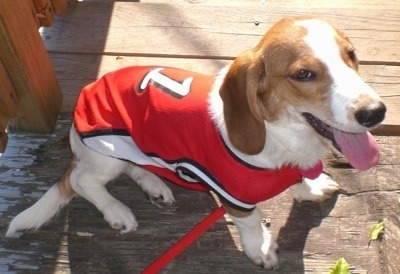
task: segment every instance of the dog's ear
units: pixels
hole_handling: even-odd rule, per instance
[[[262,56],[257,56],[253,49],[243,53],[237,57],[230,67],[221,86],[220,95],[224,103],[224,116],[230,142],[239,150],[247,154],[253,155],[261,152],[265,144],[266,134],[264,123],[263,112],[264,107],[260,99],[260,95],[265,93],[267,86],[267,82],[264,64]]]

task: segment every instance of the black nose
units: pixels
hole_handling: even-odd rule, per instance
[[[386,106],[381,102],[377,102],[364,107],[363,107],[359,109],[355,112],[355,117],[359,124],[365,127],[369,128],[374,126],[378,124],[384,120],[386,111]]]

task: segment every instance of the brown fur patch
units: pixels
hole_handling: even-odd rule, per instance
[[[349,39],[342,31],[335,29],[337,33],[338,36],[336,40],[339,46],[341,56],[343,60],[348,66],[356,71],[358,71],[358,67],[359,63],[358,64],[358,59],[355,53],[355,49],[353,45],[350,41]]]
[[[74,190],[72,188],[70,182],[70,176],[75,164],[75,161],[74,156],[71,160],[69,165],[66,171],[58,182],[60,189],[61,192],[64,197],[69,198],[74,197],[76,194]]]
[[[264,124],[262,115],[259,110],[258,103],[259,86],[263,84],[263,70],[262,59],[254,56],[252,51],[248,51],[236,58],[225,78],[220,90],[220,95],[224,103],[224,116],[231,143],[238,149],[250,155],[259,153],[264,147],[266,137]]]

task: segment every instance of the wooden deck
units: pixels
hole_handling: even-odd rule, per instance
[[[0,233],[4,235],[9,222],[21,210],[34,203],[63,172],[69,161],[68,131],[71,120],[70,114],[80,88],[107,72],[128,65],[169,65],[214,74],[242,51],[254,45],[271,25],[283,16],[301,14],[314,14],[326,19],[345,31],[355,43],[361,62],[361,74],[382,96],[390,111],[381,132],[395,136],[376,136],[382,152],[377,167],[362,173],[354,171],[339,155],[330,154],[325,161],[326,169],[342,187],[341,193],[322,204],[307,202],[299,204],[286,193],[260,204],[265,217],[271,218],[270,230],[280,245],[280,269],[275,273],[327,273],[339,258],[344,257],[351,266],[352,273],[400,273],[400,258],[398,249],[400,245],[400,118],[398,114],[400,109],[400,3],[389,1],[340,0],[328,5],[323,1],[292,0],[282,1],[234,1],[220,0],[178,1],[168,0],[131,2],[133,1],[82,1],[76,6],[70,6],[62,16],[57,16],[51,28],[42,29],[42,36],[52,61],[64,95],[62,110],[54,134],[11,133],[6,151],[0,157]],[[155,208],[128,178],[120,177],[108,187],[111,192],[133,210],[139,222],[138,232],[122,236],[111,230],[96,209],[83,199],[75,199],[50,224],[35,232],[29,232],[16,239],[0,238],[0,273],[138,273],[218,205],[211,195],[187,190],[171,185],[177,202],[173,207]],[[167,267],[162,273],[265,273],[261,269],[253,265],[242,252],[237,232],[229,218],[223,218]],[[385,221],[385,234],[379,241],[368,243],[368,232],[371,225],[381,220]]]
[[[327,273],[338,258],[343,257],[350,263],[353,273],[398,273],[400,269],[398,250],[400,242],[400,172],[400,137],[377,137],[382,151],[382,156],[377,168],[361,173],[353,171],[340,157],[331,156],[325,161],[328,171],[340,182],[343,190],[338,196],[321,204],[308,202],[296,203],[288,192],[260,205],[265,217],[271,218],[271,232],[280,245],[280,270],[276,273]],[[121,236],[111,230],[97,210],[83,199],[76,199],[50,224],[36,232],[25,233],[20,239],[0,237],[0,273],[140,273],[149,263],[181,237],[216,206],[215,200],[207,193],[194,192],[171,185],[177,202],[174,206],[166,208],[156,208],[147,200],[137,186],[126,177],[121,177],[109,186],[109,190],[134,211],[139,223],[139,230],[133,234]],[[0,223],[1,234],[5,233],[9,221],[20,211],[35,202],[61,174],[69,161],[68,131],[70,123],[70,115],[65,114],[60,117],[54,134],[43,135],[33,134],[11,134],[8,148],[1,158]],[[263,273],[264,271],[252,264],[242,252],[236,230],[229,219],[222,219],[167,267],[164,273]],[[384,219],[385,224],[385,235],[381,241],[368,243],[368,232],[371,225]]]

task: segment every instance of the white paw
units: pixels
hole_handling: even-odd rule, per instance
[[[278,269],[278,246],[267,229],[264,224],[261,223],[262,217],[261,211],[256,207],[250,214],[244,217],[237,217],[230,215],[235,224],[238,229],[240,236],[242,245],[245,252],[248,257],[256,264],[261,266],[266,269]]]
[[[131,232],[137,229],[138,225],[134,216],[131,210],[126,206],[118,201],[108,204],[104,209],[104,218],[109,224],[113,229],[119,230],[122,234]]]
[[[334,181],[326,174],[322,173],[319,177],[313,180],[309,179],[304,179],[301,183],[291,186],[290,189],[294,198],[295,199],[300,202],[306,200],[310,201],[321,202],[332,197],[334,193],[340,189],[339,185]]]
[[[272,237],[264,224],[260,224],[261,228],[260,233],[258,233],[243,235],[241,237],[243,248],[246,254],[256,265],[260,265],[265,269],[278,269],[278,251],[279,253],[278,245]]]
[[[168,186],[157,176],[151,173],[147,173],[146,175],[137,180],[138,184],[147,195],[150,201],[155,205],[159,207],[165,205],[170,206],[175,203],[175,200],[172,192]]]

